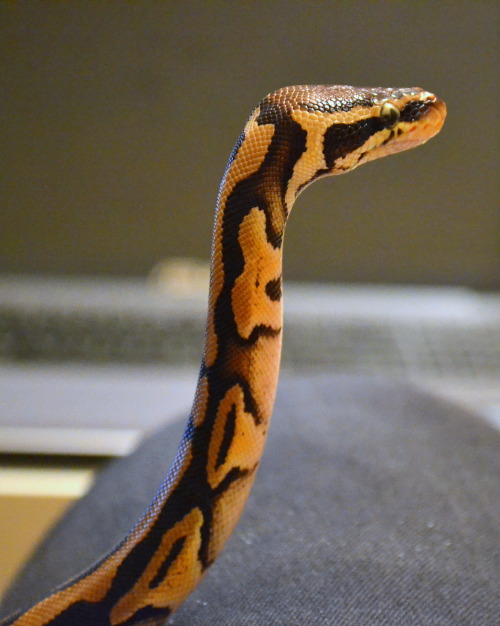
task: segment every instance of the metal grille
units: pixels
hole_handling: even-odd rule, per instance
[[[296,367],[328,367],[336,370],[366,373],[380,371],[393,374],[404,375],[420,374],[437,377],[497,377],[500,381],[500,329],[496,324],[482,325],[458,324],[448,325],[443,323],[417,322],[408,323],[364,321],[330,321],[322,319],[306,327],[294,325],[287,326],[283,351],[284,363]]]
[[[495,316],[480,323],[454,319],[399,319],[393,316],[389,319],[358,315],[353,320],[347,315],[304,315],[293,311],[293,304],[286,308],[283,365],[291,369],[322,368],[347,372],[382,372],[394,374],[419,374],[436,377],[500,378],[500,324]],[[47,306],[22,307],[0,301],[0,358],[11,361],[61,362],[68,361],[95,363],[156,363],[170,365],[196,365],[199,361],[204,337],[204,299],[186,311],[148,311],[147,305],[144,312],[120,310],[119,303],[109,301],[109,311],[87,309],[83,306],[57,309],[57,302]]]

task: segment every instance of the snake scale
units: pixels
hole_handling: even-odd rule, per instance
[[[263,450],[274,402],[280,361],[282,324],[282,246],[285,224],[296,197],[305,186],[324,176],[348,172],[362,163],[422,144],[441,130],[446,114],[445,104],[430,93],[419,88],[361,88],[321,85],[286,87],[267,95],[251,114],[231,154],[218,195],[213,239],[210,290],[205,345],[194,403],[177,455],[155,499],[132,530],[108,555],[44,599],[2,622],[3,626],[50,626],[163,624],[192,591],[219,554],[237,522],[251,488]]]

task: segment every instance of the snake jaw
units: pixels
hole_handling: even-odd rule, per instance
[[[446,118],[447,112],[446,104],[443,101],[436,98],[426,117],[426,122],[424,127],[426,132],[426,137],[424,141],[426,141],[436,135],[441,129]]]
[[[423,92],[420,98],[406,103],[401,109],[401,119],[393,129],[384,129],[372,137],[372,145],[367,148],[356,163],[356,166],[369,161],[417,147],[425,143],[440,131],[446,118],[446,104],[428,92]],[[416,107],[420,104],[421,110],[415,119],[405,119],[404,109],[412,106]]]

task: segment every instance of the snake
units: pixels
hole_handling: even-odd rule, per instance
[[[208,309],[204,350],[193,405],[177,454],[151,505],[121,542],[96,563],[42,599],[2,621],[3,626],[162,625],[197,586],[222,549],[238,521],[253,484],[269,428],[278,380],[282,338],[282,256],[284,229],[295,199],[306,186],[325,176],[347,173],[363,163],[422,144],[439,132],[446,117],[446,104],[431,93],[420,88],[375,88],[332,85],[302,85],[282,88],[267,95],[253,110],[231,154],[218,192],[213,235]]]

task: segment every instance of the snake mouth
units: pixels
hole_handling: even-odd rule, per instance
[[[446,106],[444,102],[438,99],[433,95],[429,95],[426,99],[418,102],[421,106],[420,110],[414,119],[405,119],[404,110],[400,121],[383,143],[367,153],[365,158],[359,161],[363,162],[384,156],[408,150],[423,144],[436,135],[441,129],[446,118]]]
[[[446,118],[447,111],[445,102],[436,98],[427,103],[429,105],[424,115],[407,129],[406,134],[412,143],[417,142],[415,145],[425,142],[437,134],[441,129]]]

